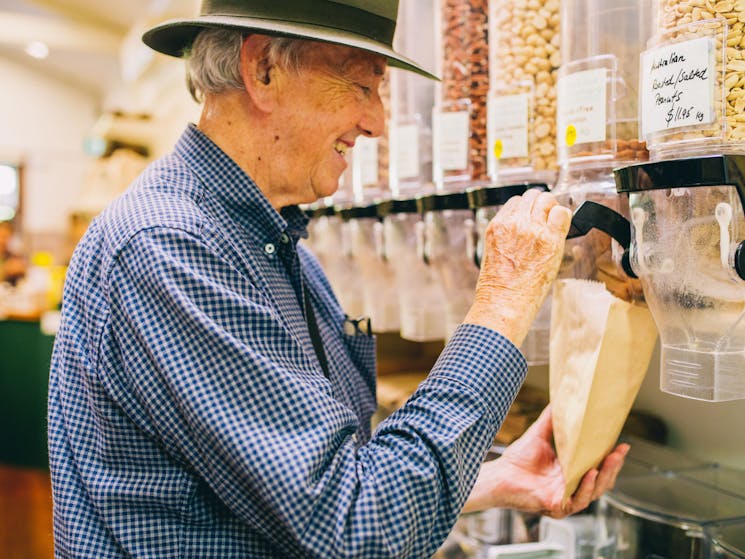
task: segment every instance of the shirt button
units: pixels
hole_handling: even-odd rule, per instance
[[[280,240],[282,244],[287,244],[291,241],[290,240],[289,236],[285,233],[284,233],[280,236]]]
[[[276,252],[276,248],[274,244],[270,243],[267,243],[264,248],[265,253],[268,255],[272,255]]]

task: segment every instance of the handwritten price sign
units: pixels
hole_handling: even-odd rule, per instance
[[[646,51],[641,56],[642,80],[642,131],[644,136],[669,129],[713,123],[715,117],[713,100],[715,80],[715,42],[709,38],[700,38]]]

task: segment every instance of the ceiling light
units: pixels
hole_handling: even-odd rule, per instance
[[[38,41],[33,41],[26,46],[25,51],[28,55],[34,58],[40,59],[44,59],[48,57],[49,53],[49,47],[45,43]]]

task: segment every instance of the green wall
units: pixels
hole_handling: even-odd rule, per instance
[[[39,323],[31,321],[0,320],[0,463],[14,465],[48,468],[46,433],[46,404],[49,367],[54,337],[40,333]]]

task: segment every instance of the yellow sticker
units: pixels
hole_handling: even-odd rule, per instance
[[[566,130],[565,141],[566,141],[566,145],[570,147],[574,145],[576,141],[577,137],[577,130],[573,125],[569,125]]]
[[[503,152],[503,144],[501,140],[496,140],[494,146],[494,154],[497,159],[501,159]]]

